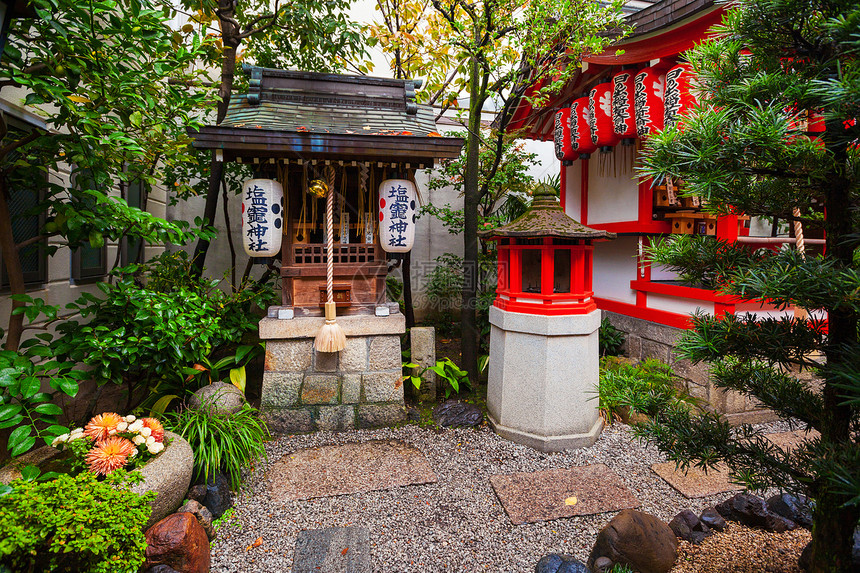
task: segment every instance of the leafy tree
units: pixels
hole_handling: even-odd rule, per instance
[[[215,48],[204,62],[221,68],[215,122],[220,123],[225,117],[236,82],[236,65],[240,58],[265,67],[295,67],[308,70],[333,72],[342,70],[353,60],[364,55],[364,42],[356,25],[349,21],[344,13],[350,6],[349,0],[297,0],[283,4],[278,0],[273,4],[267,0],[183,0],[182,6],[191,21],[183,27],[183,33],[193,31],[196,27],[219,30],[210,34]],[[208,163],[204,163],[208,169],[197,173],[200,178],[207,181],[205,192],[206,199],[203,216],[209,222],[214,222],[220,191],[224,185],[224,163],[216,161],[213,153]],[[209,237],[201,237],[195,248],[194,261],[198,271],[202,272],[210,242]],[[245,50],[240,57],[239,49],[245,43]]]
[[[576,71],[582,54],[586,51],[600,52],[616,38],[606,31],[622,29],[621,0],[606,3],[593,0],[534,0],[524,3],[507,0],[485,0],[478,2],[463,0],[432,0],[434,8],[443,18],[448,30],[445,36],[455,54],[451,61],[463,63],[459,82],[469,99],[463,181],[464,195],[464,283],[461,320],[462,328],[463,368],[470,372],[473,382],[477,382],[478,334],[476,320],[477,273],[479,253],[477,234],[479,203],[482,196],[480,178],[481,114],[488,99],[502,106],[493,124],[498,130],[496,141],[496,157],[501,158],[505,132],[517,104],[525,97],[536,107],[546,104],[550,95],[561,89]],[[496,166],[486,181],[492,181]]]
[[[648,139],[643,172],[656,178],[683,177],[690,193],[702,197],[715,212],[774,215],[786,220],[815,220],[815,212],[825,210],[826,251],[823,255],[807,256],[795,249],[753,252],[740,245],[713,241],[709,237],[679,238],[654,248],[654,259],[681,272],[683,276],[744,298],[766,300],[781,308],[798,307],[812,311],[810,320],[794,317],[758,320],[733,316],[697,316],[678,348],[690,360],[710,362],[716,385],[753,397],[785,419],[796,419],[821,433],[788,453],[776,447],[748,424],[733,428],[721,417],[708,412],[697,416],[653,402],[645,409],[657,416],[639,431],[680,464],[710,467],[725,461],[739,481],[754,489],[773,487],[805,493],[815,501],[810,559],[813,572],[847,572],[851,569],[853,534],[860,515],[860,348],[858,337],[860,269],[857,264],[860,155],[858,148],[860,105],[860,6],[852,0],[745,0],[734,3],[713,39],[687,54],[698,74],[703,102],[676,127]],[[791,368],[814,369],[824,380],[820,390],[796,379]],[[809,112],[823,114],[826,131],[811,136],[805,131]]]
[[[45,120],[48,129],[34,128],[28,132],[12,129],[0,120],[0,243],[14,301],[5,344],[7,350],[16,350],[20,342],[27,300],[20,260],[22,250],[44,247],[50,255],[60,246],[102,246],[106,238],[116,240],[129,235],[155,242],[187,240],[187,224],[166,223],[109,195],[117,183],[139,180],[148,186],[159,181],[162,168],[187,159],[188,140],[184,127],[195,124],[194,113],[203,103],[205,94],[170,85],[167,80],[192,81],[197,75],[192,66],[204,42],[194,35],[186,46],[165,25],[165,15],[148,0],[103,0],[93,4],[62,0],[32,0],[36,18],[15,20],[5,50],[4,66],[0,70],[0,88],[24,88],[23,104]],[[48,220],[41,235],[17,245],[13,236],[8,193],[19,185],[33,188],[32,181],[48,180],[46,198],[33,211],[47,213]],[[76,185],[62,185],[46,175],[71,164]],[[61,239],[47,247],[37,246],[53,235]]]

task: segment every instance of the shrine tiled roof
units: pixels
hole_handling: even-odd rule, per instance
[[[511,222],[496,228],[480,231],[479,235],[486,238],[503,237],[528,238],[548,237],[564,239],[613,239],[617,236],[613,233],[588,227],[568,216],[562,209],[553,189],[547,185],[541,185],[535,190],[532,203],[523,215]]]
[[[301,133],[321,133],[351,135],[437,136],[434,111],[430,106],[418,105],[415,101],[416,81],[266,69],[245,65],[245,73],[251,76],[249,93],[232,97],[226,116],[218,127],[246,128]]]

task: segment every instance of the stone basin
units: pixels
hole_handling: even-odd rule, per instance
[[[158,496],[150,503],[153,509],[146,528],[172,513],[180,506],[189,488],[193,471],[193,452],[188,442],[175,433],[165,431],[165,436],[169,442],[163,451],[144,466],[136,470],[144,476],[144,481],[132,487],[132,491],[140,495],[154,490]],[[61,450],[48,446],[44,446],[23,455],[0,469],[0,483],[7,484],[16,479],[21,478],[21,468],[30,465],[45,466],[61,454]]]

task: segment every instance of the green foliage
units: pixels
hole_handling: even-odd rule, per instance
[[[194,453],[196,475],[208,480],[209,476],[218,471],[223,471],[230,477],[232,489],[238,490],[242,480],[241,471],[249,469],[257,458],[265,455],[264,441],[270,437],[265,423],[257,415],[257,410],[246,403],[241,410],[228,416],[214,416],[207,413],[208,409],[206,403],[198,410],[186,409],[176,413],[168,413],[165,417],[165,427],[182,436],[190,445]]]
[[[472,388],[467,372],[461,369],[449,358],[445,357],[436,361],[436,364],[427,368],[435,373],[437,377],[437,381],[445,383],[445,392],[446,400],[452,392],[459,394],[461,385],[465,385],[471,392]]]
[[[598,386],[599,408],[602,416],[607,423],[622,418],[629,411],[645,412],[651,404],[656,402],[689,410],[692,406],[697,405],[698,401],[678,390],[675,383],[677,378],[670,366],[656,359],[647,359],[640,363],[634,364],[609,357],[601,359],[600,377]]]
[[[204,364],[207,369],[243,366],[251,356],[251,347],[238,348],[244,334],[255,331],[258,323],[252,309],[266,305],[273,295],[271,288],[248,288],[229,295],[217,288],[219,282],[192,275],[185,253],[167,253],[146,264],[122,270],[141,272],[145,282],[130,274],[122,274],[115,284],[99,283],[99,287],[106,295],[103,300],[85,292],[77,302],[68,305],[90,320],[85,324],[70,320],[57,327],[65,335],[57,342],[58,353],[93,367],[91,375],[99,384],[112,383],[127,386],[129,394],[127,409],[133,409],[143,389],[147,403],[153,403],[161,397],[170,394],[181,396],[198,388],[207,381],[198,376],[199,368],[190,378],[188,369],[197,364]]]
[[[598,335],[600,356],[616,356],[620,354],[626,341],[626,334],[612,325],[608,318],[603,318],[600,325]]]
[[[820,318],[808,321],[791,318],[754,321],[733,317],[695,317],[694,331],[681,342],[680,357],[711,363],[714,385],[757,400],[780,415],[821,433],[788,453],[773,446],[751,426],[730,427],[725,420],[709,412],[697,415],[656,401],[645,408],[653,419],[639,431],[679,464],[706,467],[725,462],[737,480],[752,489],[775,487],[807,495],[816,502],[810,557],[813,573],[850,570],[854,527],[860,518],[860,357],[857,250],[860,245],[860,148],[855,144],[860,134],[860,61],[855,57],[860,47],[860,4],[846,0],[744,0],[734,3],[713,38],[688,53],[704,96],[699,106],[680,121],[681,125],[649,138],[643,154],[643,173],[659,181],[666,177],[682,177],[689,193],[704,198],[713,212],[774,216],[791,221],[797,208],[807,228],[823,220],[828,245],[823,255],[804,257],[795,250],[747,252],[738,247],[697,238],[677,239],[654,249],[654,260],[680,271],[683,278],[746,299],[766,300],[779,308],[800,307],[827,321],[826,334]],[[805,119],[809,112],[821,113],[827,130],[813,138],[806,134]],[[823,379],[819,386],[797,379],[796,371],[811,369]]]
[[[143,497],[129,491],[129,486],[139,474],[130,474],[118,469],[101,482],[90,472],[83,472],[76,476],[62,475],[51,481],[41,482],[20,480],[13,482],[11,493],[0,498],[0,563],[16,571],[42,571],[102,573],[136,572],[144,563],[146,543],[143,529],[151,513],[150,500],[156,495],[150,492]]]
[[[21,455],[34,447],[41,438],[47,445],[58,435],[68,432],[68,428],[58,424],[58,416],[62,414],[62,409],[53,403],[53,395],[41,391],[43,381],[47,381],[52,389],[72,397],[77,394],[79,381],[87,376],[77,368],[73,362],[57,360],[50,345],[51,335],[42,334],[24,343],[20,352],[0,350],[0,429],[14,428],[8,438],[7,448],[13,457]]]

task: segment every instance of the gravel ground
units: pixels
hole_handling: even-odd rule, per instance
[[[614,514],[598,514],[516,526],[511,524],[489,482],[491,475],[603,463],[612,468],[641,503],[640,509],[667,521],[685,507],[697,512],[726,498],[726,494],[700,499],[686,499],[650,470],[650,465],[666,460],[662,454],[633,440],[626,426],[616,424],[604,430],[598,441],[591,448],[546,454],[500,438],[488,428],[435,430],[414,426],[280,437],[267,445],[268,461],[258,465],[235,500],[235,514],[220,526],[212,551],[212,571],[267,571],[273,573],[290,571],[296,537],[301,530],[354,525],[369,528],[373,570],[382,573],[451,571],[532,572],[539,557],[552,552],[572,554],[585,562],[598,533]],[[298,449],[378,439],[399,439],[423,451],[438,478],[437,483],[303,501],[275,502],[266,488],[265,473],[269,464]],[[790,430],[784,422],[761,426],[769,433]]]

